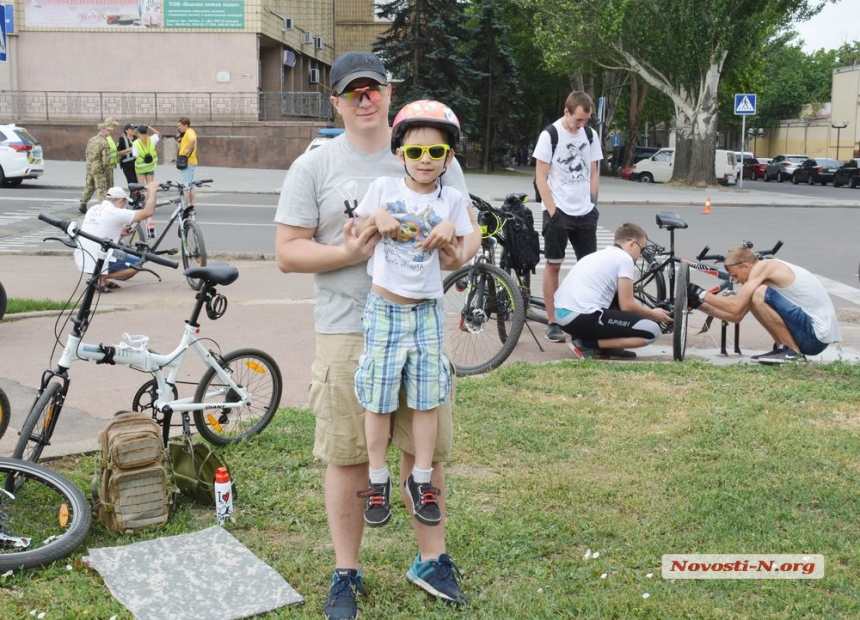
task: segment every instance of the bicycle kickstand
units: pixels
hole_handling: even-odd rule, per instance
[[[545,352],[545,351],[540,342],[538,338],[533,330],[530,325],[530,323],[527,319],[524,324],[529,331],[531,335],[539,349],[541,353]]]

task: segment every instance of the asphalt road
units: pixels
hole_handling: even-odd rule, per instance
[[[669,234],[656,228],[654,217],[659,211],[677,212],[690,226],[676,232],[676,252],[692,259],[707,245],[714,251],[723,253],[743,240],[752,240],[757,248],[771,248],[779,239],[785,243],[779,257],[803,265],[815,273],[847,286],[856,287],[860,254],[856,241],[856,233],[860,228],[860,209],[842,206],[826,207],[718,207],[706,216],[698,206],[673,206],[612,204],[600,207],[601,238],[605,244],[614,229],[623,222],[632,221],[644,226],[653,241],[668,247]],[[273,252],[275,232],[274,218],[277,196],[273,194],[248,194],[207,192],[198,202],[198,219],[210,252],[269,254]],[[74,190],[39,188],[23,188],[18,190],[5,190],[0,197],[0,252],[14,250],[64,249],[58,244],[41,242],[54,231],[34,218],[42,209],[64,217],[77,217],[79,191]],[[822,193],[831,192],[837,195],[857,191],[841,188],[757,182],[744,184],[773,191]],[[156,215],[156,224],[160,231],[170,213],[161,209]]]

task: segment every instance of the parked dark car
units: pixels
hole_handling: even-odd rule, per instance
[[[852,188],[860,187],[860,158],[856,158],[847,161],[834,173],[833,180],[834,187],[839,187],[843,185],[847,185]]]
[[[803,183],[807,183],[811,185],[818,183],[822,185],[826,185],[833,180],[834,173],[840,166],[839,160],[828,158],[811,158],[802,163],[794,172],[791,178],[793,184]]]
[[[790,179],[795,169],[808,159],[807,155],[785,154],[781,154],[771,160],[771,162],[766,166],[763,180],[766,182],[776,179],[779,183]]]
[[[752,158],[748,157],[744,159],[743,166],[743,178],[748,179],[755,180],[764,178],[764,174],[767,164],[771,162],[771,158],[763,158],[765,157]]]

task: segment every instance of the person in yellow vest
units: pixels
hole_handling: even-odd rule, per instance
[[[137,175],[137,182],[143,184],[154,181],[155,171],[158,161],[158,156],[156,150],[156,146],[160,138],[160,133],[153,127],[145,125],[140,125],[137,130],[139,135],[137,140],[133,141],[133,149],[132,153],[135,158],[135,171]]]
[[[118,149],[112,135],[118,126],[118,122],[110,116],[109,118],[105,119],[104,124],[107,128],[108,132],[106,140],[110,149],[110,166],[105,170],[106,180],[106,186],[111,187],[115,185],[114,180],[114,170],[118,164]]]
[[[194,129],[191,128],[191,120],[187,117],[180,117],[177,123],[178,130],[181,137],[178,149],[178,155],[188,157],[187,167],[181,171],[183,184],[188,185],[194,182],[195,171],[198,162],[197,157],[197,135]],[[188,192],[188,206],[193,209],[195,205],[195,192],[192,186]]]

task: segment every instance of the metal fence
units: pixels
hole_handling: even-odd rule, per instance
[[[225,93],[136,93],[21,91],[0,91],[0,120],[15,121],[77,121],[82,120],[99,121],[109,117],[143,119],[153,123],[164,120],[173,121],[180,116],[188,116],[197,120],[224,121],[270,121],[308,119],[329,121],[333,119],[333,109],[326,94],[313,92]]]

